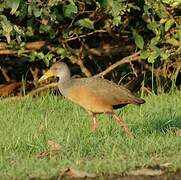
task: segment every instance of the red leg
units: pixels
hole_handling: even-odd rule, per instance
[[[121,127],[122,125],[125,132],[129,137],[133,138],[133,136],[127,125],[124,121],[123,118],[122,118],[118,116],[114,113],[112,114],[115,119],[119,125],[120,123]]]
[[[93,122],[93,130],[95,131],[98,126],[96,120],[96,114],[93,113],[93,120],[92,118]]]

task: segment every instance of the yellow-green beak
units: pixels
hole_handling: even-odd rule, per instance
[[[39,80],[39,82],[44,80],[50,77],[54,76],[54,74],[52,70],[50,68]]]

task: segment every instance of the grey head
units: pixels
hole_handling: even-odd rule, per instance
[[[53,76],[58,77],[60,82],[65,82],[70,80],[71,78],[70,70],[69,69],[66,63],[62,62],[58,62],[54,63],[46,73],[41,77],[39,81],[41,81]]]

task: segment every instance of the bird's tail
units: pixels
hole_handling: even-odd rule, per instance
[[[132,92],[136,92],[141,88],[141,84],[142,84],[144,78],[144,74],[139,74],[136,78],[132,80],[124,86]]]
[[[144,74],[139,74],[137,77],[125,85],[126,88],[130,90],[130,91],[134,93],[135,92],[136,92],[141,88],[141,84],[142,84],[144,78]],[[145,102],[145,100],[141,98],[137,97],[134,97],[133,100],[135,104],[144,104]]]
[[[141,98],[137,97],[134,97],[133,102],[135,104],[144,104],[145,102],[145,100]]]

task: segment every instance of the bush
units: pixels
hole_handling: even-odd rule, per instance
[[[7,56],[16,56],[20,58],[24,58],[30,61],[34,61],[41,60],[48,65],[60,58],[75,63],[80,66],[82,72],[85,76],[89,76],[99,73],[108,67],[110,63],[114,63],[138,51],[139,58],[135,59],[133,64],[121,66],[112,72],[112,76],[118,79],[123,75],[130,72],[139,73],[140,70],[145,70],[147,75],[148,85],[150,81],[151,71],[152,73],[152,82],[154,76],[157,87],[163,85],[168,79],[177,81],[180,75],[181,33],[181,19],[180,15],[181,11],[181,0],[162,0],[158,1],[152,0],[138,0],[134,1],[116,0],[98,0],[94,1],[90,0],[69,0],[65,1],[59,0],[51,0],[47,1],[39,0],[5,0],[0,5],[0,20],[1,18],[0,29],[1,38],[0,47],[0,53],[2,57]],[[161,83],[162,79],[164,83]]]

